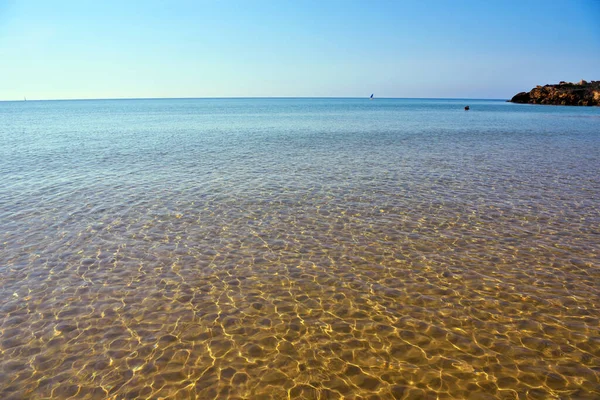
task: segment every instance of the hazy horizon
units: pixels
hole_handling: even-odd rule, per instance
[[[451,2],[432,0],[417,4],[391,1],[369,2],[309,1],[291,4],[265,1],[239,2],[147,1],[143,6],[111,0],[102,3],[68,0],[49,3],[38,0],[0,2],[0,53],[4,61],[0,66],[0,100],[116,99],[121,98],[238,98],[313,97],[362,98],[374,93],[379,98],[429,98],[508,99],[517,93],[539,85],[552,84],[560,81],[599,80],[600,62],[600,2],[591,0],[571,1],[508,1],[488,4],[470,0]]]
[[[83,101],[106,100],[208,100],[213,99],[217,100],[238,99],[362,99],[369,100],[369,96],[355,97],[357,96],[226,96],[220,97],[129,97],[107,98],[65,98],[33,99],[27,98],[11,100],[0,100],[0,102],[44,101]],[[507,98],[482,98],[470,97],[472,98],[460,97],[380,97],[374,96],[373,100],[462,100],[477,100],[504,101],[510,100]]]

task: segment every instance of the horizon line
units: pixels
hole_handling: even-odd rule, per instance
[[[38,99],[30,99],[16,100],[0,99],[0,102],[16,102],[39,101],[87,101],[110,100],[184,100],[237,99],[366,99],[370,99],[369,97],[335,96],[224,96],[222,97],[122,97],[90,98],[60,98]],[[373,100],[382,99],[404,99],[409,100],[411,99],[426,100],[509,100],[506,98],[490,98],[468,97],[374,97]]]

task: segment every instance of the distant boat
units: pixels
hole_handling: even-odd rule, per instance
[[[373,100],[373,96],[375,95],[371,94],[370,99],[371,100]]]

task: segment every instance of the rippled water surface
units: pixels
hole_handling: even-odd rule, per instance
[[[496,101],[469,101],[470,111],[464,112],[465,100],[267,99],[0,102],[0,398],[7,399],[203,398],[258,399],[509,399],[600,399],[600,109],[517,105]]]

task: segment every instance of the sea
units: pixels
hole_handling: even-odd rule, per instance
[[[600,108],[511,104],[501,100],[297,98],[155,99],[0,102],[0,399],[600,399]]]

